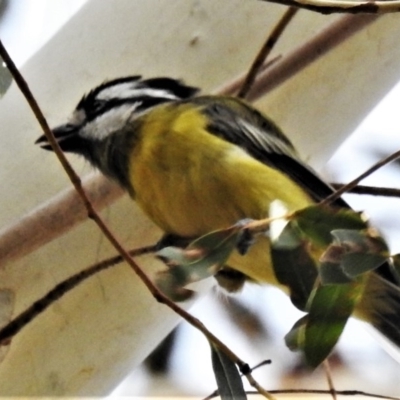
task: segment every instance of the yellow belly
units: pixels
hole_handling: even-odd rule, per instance
[[[131,159],[130,174],[135,192],[135,200],[149,217],[164,231],[184,237],[197,237],[214,230],[227,227],[244,218],[260,219],[267,217],[270,203],[276,199],[282,200],[290,210],[303,208],[312,202],[306,193],[283,174],[259,162],[251,157],[240,148],[209,134],[201,127],[201,123],[196,124],[197,130],[189,133],[179,127],[167,132],[157,125],[157,120],[147,133],[153,135],[155,140],[146,140],[145,144],[138,146]],[[271,267],[267,238],[265,238],[250,249],[246,256],[233,255],[227,264],[242,272],[258,282],[276,283]]]

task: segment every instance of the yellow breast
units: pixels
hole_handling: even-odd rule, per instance
[[[207,132],[205,117],[194,108],[172,107],[167,105],[152,112],[143,127],[142,135],[133,152],[130,162],[130,178],[135,191],[135,199],[147,215],[164,231],[186,237],[196,237],[217,229],[227,227],[244,218],[260,219],[267,216],[270,203],[276,199],[281,199],[290,210],[302,208],[310,204],[311,200],[305,192],[283,174],[255,160],[242,149]],[[275,283],[275,279],[269,267],[270,261],[267,243],[261,243],[251,249],[249,255],[243,256],[235,255],[229,262],[230,266],[239,270],[257,281]]]

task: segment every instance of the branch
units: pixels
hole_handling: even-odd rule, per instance
[[[372,15],[348,15],[340,17],[311,38],[311,39],[300,45],[260,74],[255,81],[255,83],[247,96],[247,101],[254,101],[270,92],[304,69],[309,65],[341,44],[362,29],[376,20],[380,16]],[[216,90],[215,94],[232,95],[238,92],[243,83],[244,77],[244,73],[232,81]]]
[[[388,396],[377,394],[356,390],[336,390],[336,395],[347,396],[361,396],[379,399],[392,400],[400,400],[400,397]],[[281,390],[270,390],[269,393],[274,394],[331,394],[330,390],[306,389],[283,389]]]
[[[346,191],[348,193],[364,195],[380,196],[389,197],[400,197],[400,189],[395,188],[381,187],[366,186],[362,185],[358,185]],[[330,185],[335,189],[339,189],[345,185],[338,183],[334,183]]]
[[[74,188],[67,188],[46,202],[35,208],[12,224],[0,230],[0,268],[5,265],[32,252],[68,231],[73,227],[87,219],[87,211],[80,198],[77,194]],[[91,202],[96,209],[100,210],[115,201],[125,193],[119,186],[102,175],[95,173],[83,179],[83,185],[86,193]]]
[[[293,7],[289,7],[273,29],[269,35],[265,43],[260,50],[252,64],[249,70],[247,75],[244,80],[243,84],[236,97],[245,98],[250,90],[258,74],[262,68],[265,61],[272,50],[285,29],[298,11],[298,9]]]
[[[342,187],[320,202],[321,205],[326,205],[331,203],[340,197],[344,193],[356,187],[358,183],[387,164],[399,158],[400,158],[400,150],[382,160],[376,163],[366,171],[350,182]]]
[[[102,271],[122,263],[123,259],[121,255],[117,255],[90,266],[60,282],[39,299],[34,302],[26,309],[0,329],[0,345],[8,345],[12,337],[19,333],[22,329],[54,303],[61,298],[67,293],[85,281],[92,276]],[[156,245],[153,245],[129,251],[130,257],[136,257],[156,251]]]
[[[337,400],[337,392],[334,386],[332,376],[328,358],[323,363],[322,365],[326,376],[329,389],[329,393],[331,394],[332,400]]]
[[[229,348],[220,340],[206,328],[204,324],[198,319],[172,301],[154,285],[149,277],[132,258],[129,253],[119,242],[95,210],[86,193],[82,186],[80,178],[73,169],[66,158],[52,132],[40,108],[26,82],[9,55],[1,40],[0,43],[0,55],[10,71],[16,83],[27,101],[44,132],[47,139],[81,199],[87,211],[88,215],[98,226],[110,243],[133,270],[156,300],[168,307],[194,327],[203,333],[209,341],[235,363],[251,385],[261,394],[271,399],[269,394],[261,387],[253,377],[248,364],[243,361]]]
[[[270,3],[276,3],[288,6],[296,7],[324,14],[340,13],[355,14],[363,14],[361,13],[373,14],[394,13],[400,11],[400,1],[395,0],[371,1],[351,1],[333,0],[329,1],[325,0],[261,0]]]
[[[358,396],[378,399],[387,400],[400,400],[400,397],[388,396],[376,394],[358,390],[337,390],[335,394],[342,396]],[[330,390],[312,389],[281,389],[277,390],[270,390],[269,393],[273,395],[274,394],[318,394],[327,395],[331,394]],[[204,400],[209,400],[218,397],[217,391],[203,399]],[[258,393],[250,390],[245,393],[251,395],[255,395]]]

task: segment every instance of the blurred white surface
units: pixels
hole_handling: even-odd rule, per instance
[[[20,66],[44,44],[87,0],[37,0],[33,1],[29,0],[3,0],[0,8],[1,12],[0,27],[0,37],[7,48],[15,63]]]

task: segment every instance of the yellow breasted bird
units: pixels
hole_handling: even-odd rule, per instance
[[[248,104],[236,98],[198,95],[198,89],[186,85],[180,81],[169,78],[142,79],[139,75],[113,80],[100,85],[81,99],[68,122],[52,130],[62,150],[81,155],[105,174],[117,181],[139,205],[143,210],[166,234],[186,238],[194,238],[218,229],[226,228],[244,218],[260,219],[267,218],[271,201],[279,199],[291,210],[302,209],[328,196],[333,191],[313,170],[300,160],[292,144],[272,121]],[[356,315],[369,322],[398,347],[400,347],[400,292],[389,272],[382,267],[383,272],[370,272],[361,297],[356,307]],[[267,240],[264,236],[245,255],[233,254],[227,262],[227,277],[236,273],[258,283],[267,283],[280,286],[272,270]],[[52,149],[43,135],[37,142],[45,149]],[[342,199],[337,199],[334,206],[349,207]],[[224,283],[228,290],[236,290],[240,285]],[[222,276],[219,282],[225,282]]]

